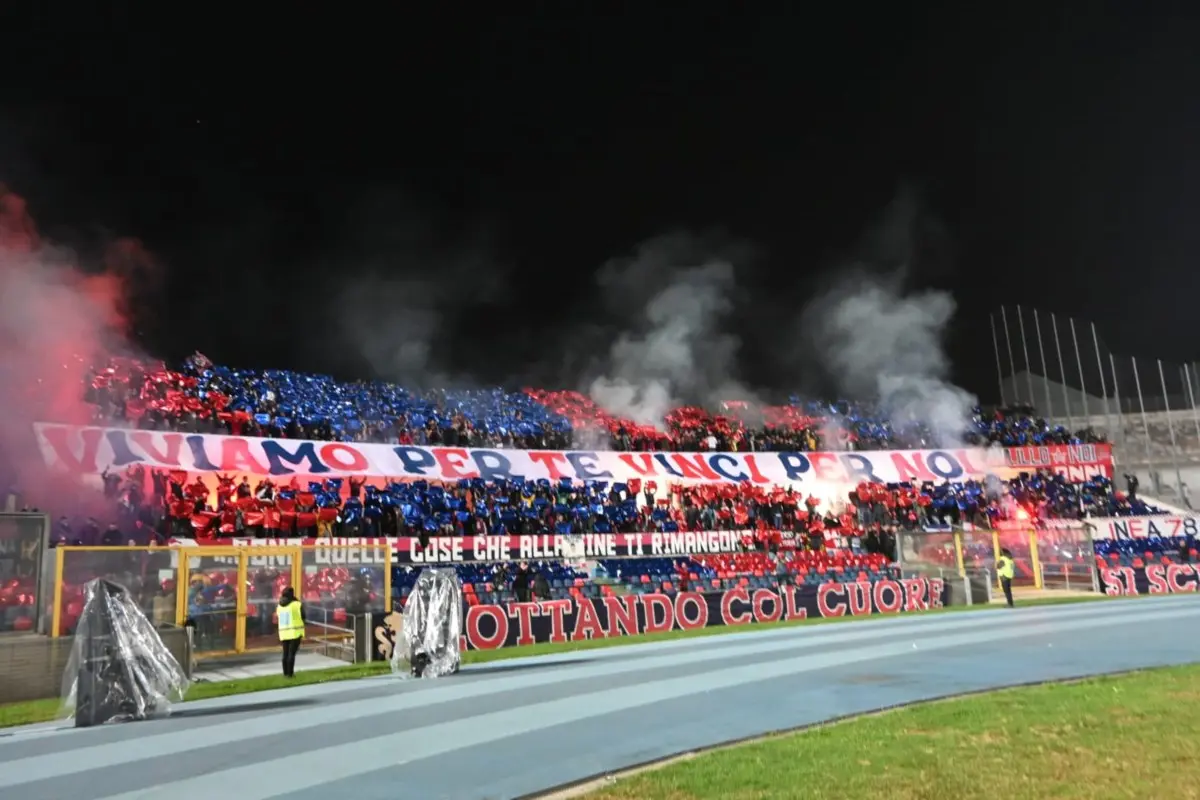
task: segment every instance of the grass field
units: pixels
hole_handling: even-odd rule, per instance
[[[492,662],[498,660],[595,649],[615,646],[752,631],[786,626],[836,624],[880,618],[876,616],[806,619],[732,627],[712,627],[688,631],[675,630],[659,634],[630,637],[574,641],[561,644],[537,644],[529,646],[465,652],[463,660],[465,664]],[[284,688],[292,686],[348,680],[388,673],[389,667],[385,661],[336,668],[298,672],[292,681],[276,675],[228,681],[196,683],[190,690],[186,699],[196,700]],[[0,728],[51,720],[58,716],[60,704],[57,698],[0,705]],[[1022,602],[1022,606],[1069,604],[1103,600],[1103,595],[1082,595],[1033,599]],[[958,606],[925,612],[922,614],[968,613],[989,608],[989,606]]]
[[[1199,798],[1200,716],[1190,712],[1191,702],[1200,701],[1200,665],[1061,684],[1015,689],[915,706],[706,753],[643,771],[591,793],[578,795],[590,800],[758,800],[777,798],[924,800],[928,798],[1057,798],[1080,800],[1153,797]]]

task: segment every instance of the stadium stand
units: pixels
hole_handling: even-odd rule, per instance
[[[934,443],[931,434],[917,425],[901,429],[865,404],[806,402],[794,397],[786,405],[759,407],[737,400],[724,403],[719,415],[696,407],[679,408],[667,415],[665,430],[614,417],[577,392],[533,390],[511,392],[500,389],[417,392],[384,382],[339,382],[329,377],[282,371],[243,370],[215,365],[197,353],[175,371],[163,365],[116,358],[88,373],[87,399],[96,405],[97,420],[145,428],[288,438],[545,449],[560,449],[603,433],[612,449],[764,451],[774,450],[921,449]],[[1035,415],[1031,409],[1020,408],[977,415],[963,437],[967,443],[1006,445],[1083,443],[1101,441],[1092,429],[1072,432]]]
[[[108,515],[55,521],[54,544],[151,544],[175,539],[241,537],[412,536],[422,540],[444,535],[741,530],[743,552],[690,557],[601,559],[586,570],[577,562],[457,564],[469,604],[496,603],[521,598],[597,597],[619,591],[639,593],[867,580],[894,575],[895,530],[969,523],[987,528],[1001,521],[1147,515],[1159,509],[1115,490],[1106,477],[1075,483],[1050,473],[1028,473],[1010,481],[861,484],[833,503],[788,489],[741,484],[686,486],[682,484],[465,480],[449,483],[418,481],[378,485],[357,479],[285,484],[208,479],[136,466],[103,476]],[[756,408],[744,402],[726,402],[717,414],[693,406],[674,410],[661,429],[613,417],[579,393],[536,390],[413,391],[381,382],[340,382],[324,376],[218,367],[197,354],[176,371],[162,364],[115,359],[89,373],[85,392],[99,422],[157,430],[331,440],[556,449],[598,435],[613,449],[746,450],[882,449],[927,446],[927,431],[895,428],[867,405],[801,403]],[[1098,442],[1091,429],[1073,433],[1040,418],[1028,407],[977,415],[967,441],[1006,445]],[[305,577],[304,601],[344,619],[350,589],[373,600],[383,589],[377,574],[330,566]],[[188,590],[189,610],[218,605],[233,591],[226,570],[198,574]],[[26,629],[33,600],[24,587],[11,583],[0,590],[0,629]],[[128,577],[150,609],[173,589],[141,577],[152,573],[146,563],[130,564]],[[395,566],[391,591],[403,603],[420,567]],[[70,574],[62,625],[73,625],[72,590],[91,576]],[[262,570],[253,579],[270,598],[286,577]],[[992,560],[988,548],[972,546],[966,555],[972,563]],[[1164,558],[1179,550],[1163,545]]]

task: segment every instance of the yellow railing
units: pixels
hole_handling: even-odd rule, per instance
[[[90,579],[101,578],[125,585],[149,619],[158,625],[194,625],[197,654],[239,653],[278,646],[274,609],[283,586],[292,586],[305,604],[307,619],[326,633],[345,621],[347,613],[391,612],[393,552],[387,547],[370,550],[320,545],[248,546],[218,547],[196,546],[144,547],[60,547],[55,549],[50,635],[57,637],[72,632],[82,610],[83,587]]]

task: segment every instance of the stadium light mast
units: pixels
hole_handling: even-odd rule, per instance
[[[1000,393],[1001,406],[1008,406],[1006,396],[1003,379],[1003,375],[997,331],[995,323],[995,312],[989,313],[989,320],[993,341],[997,370],[998,381]]]
[[[1025,365],[1027,387],[1029,392],[1031,407],[1035,402],[1031,366],[1025,328],[1023,321],[1023,315],[1020,304],[1016,308],[1018,318],[1018,322]]]
[[[1060,372],[1060,379],[1064,401],[1068,410],[1068,416],[1072,428],[1074,428],[1073,413],[1069,399],[1067,380],[1065,373],[1065,368],[1060,338],[1057,328],[1056,315],[1052,313],[1051,318],[1052,327]]]

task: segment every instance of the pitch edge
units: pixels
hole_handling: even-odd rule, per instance
[[[639,763],[614,772],[601,773],[545,790],[519,796],[513,800],[573,800],[592,792],[606,788],[616,782],[643,773],[657,770],[719,751],[780,737],[807,732],[848,722],[921,706],[962,700],[1012,690],[1042,686],[1076,684],[1091,680],[1132,675],[1173,668],[1173,666],[1130,669],[1088,674],[1065,678],[1017,683],[880,707],[872,710],[839,716],[818,722],[789,728],[784,728],[735,739]]]

